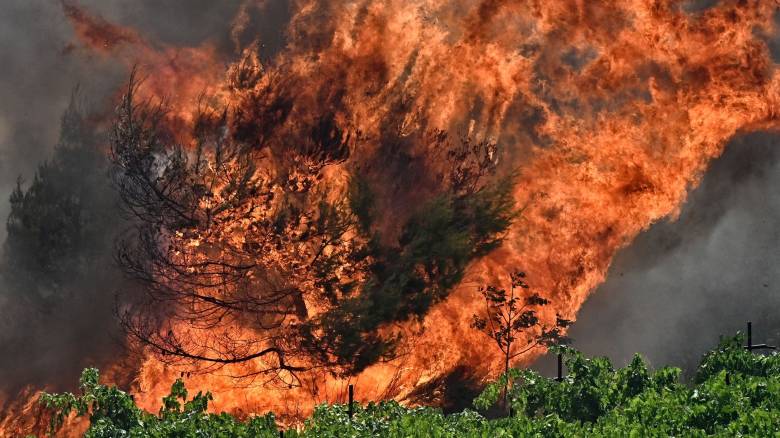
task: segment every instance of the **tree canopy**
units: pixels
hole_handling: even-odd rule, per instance
[[[376,362],[393,357],[399,334],[382,332],[381,327],[425,316],[432,305],[443,300],[462,278],[468,264],[497,247],[516,214],[512,194],[514,178],[497,176],[498,148],[493,143],[462,138],[454,141],[443,131],[425,134],[431,152],[439,155],[444,165],[428,168],[428,187],[399,186],[398,203],[376,195],[381,179],[353,154],[363,139],[340,128],[331,117],[323,117],[283,134],[248,132],[244,111],[202,107],[190,129],[183,131],[171,121],[164,105],[137,99],[139,83],[132,80],[116,112],[111,138],[112,176],[124,209],[134,222],[117,247],[116,258],[129,275],[144,285],[143,298],[121,312],[123,325],[135,339],[159,352],[163,360],[186,361],[212,367],[252,362],[248,375],[276,378],[291,386],[297,384],[296,372],[321,366],[338,375],[353,374]],[[265,106],[255,100],[256,111],[265,116],[284,117],[275,100]],[[416,197],[421,201],[412,206],[402,200]]]

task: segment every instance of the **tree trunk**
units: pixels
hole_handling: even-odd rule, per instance
[[[507,411],[508,416],[511,416],[511,407],[509,401],[509,390],[510,386],[509,373],[510,360],[511,344],[507,347],[507,352],[505,355],[505,370],[506,382],[504,390],[504,401]]]

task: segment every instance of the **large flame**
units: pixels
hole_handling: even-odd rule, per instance
[[[405,355],[394,362],[371,367],[353,379],[359,400],[386,398],[406,399],[416,389],[465,365],[477,377],[493,376],[501,366],[496,351],[481,334],[468,327],[470,318],[481,303],[475,286],[487,282],[505,282],[508,272],[520,266],[530,274],[532,286],[553,300],[546,312],[573,319],[589,293],[603,281],[615,252],[654,222],[676,214],[710,162],[737,132],[776,128],[780,85],[766,40],[775,33],[776,0],[725,0],[704,12],[686,13],[684,2],[669,0],[588,1],[584,0],[413,0],[353,1],[293,0],[287,46],[267,65],[255,65],[263,75],[282,79],[293,97],[294,120],[310,119],[328,111],[345,131],[360,131],[366,145],[357,151],[369,164],[388,129],[402,136],[408,132],[439,129],[497,142],[506,150],[505,166],[520,173],[515,198],[524,211],[500,249],[471,266],[466,280],[421,323],[405,326],[410,336]],[[261,84],[249,90],[237,90],[225,74],[224,61],[213,47],[173,48],[146,41],[137,31],[113,25],[69,3],[65,8],[82,43],[100,56],[116,57],[147,72],[147,93],[167,96],[181,121],[186,125],[204,93],[224,105],[242,106]],[[308,414],[316,402],[343,401],[347,382],[323,375],[310,375],[310,385],[292,390],[257,388],[248,390],[228,376],[195,373],[187,384],[215,392],[215,409],[251,413],[269,411],[295,416]],[[143,361],[136,386],[141,405],[153,410],[180,370],[165,367],[151,356]],[[245,11],[264,7],[264,0],[246,1],[235,23],[234,35],[252,33]],[[525,364],[541,351],[535,351],[521,359]],[[426,145],[412,146],[423,155]]]

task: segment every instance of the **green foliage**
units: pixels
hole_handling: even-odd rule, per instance
[[[766,356],[750,353],[744,349],[745,339],[743,335],[739,334],[733,337],[722,338],[719,347],[715,350],[711,351],[704,356],[694,378],[694,382],[701,383],[706,381],[726,370],[736,373],[759,377],[768,377],[780,373],[780,361],[776,360],[774,355]]]
[[[587,358],[572,349],[557,348],[564,354],[568,375],[560,382],[545,378],[531,370],[511,370],[497,381],[490,384],[475,401],[476,408],[485,409],[498,402],[503,386],[511,382],[510,400],[517,416],[545,423],[545,427],[554,427],[556,431],[551,436],[726,436],[769,436],[780,432],[780,357],[776,355],[761,356],[744,350],[742,337],[724,339],[717,349],[705,354],[692,387],[679,383],[680,369],[664,368],[651,372],[638,354],[625,368],[615,370],[607,358]]]
[[[495,382],[490,383],[475,401],[476,409],[485,410],[498,401],[507,382],[512,384],[510,395],[515,414],[508,418],[489,419],[471,409],[451,416],[429,407],[409,408],[392,401],[356,406],[352,422],[348,417],[346,405],[319,406],[300,429],[286,431],[284,437],[422,437],[582,437],[751,436],[760,437],[780,435],[780,355],[759,356],[742,348],[740,337],[723,340],[717,349],[705,355],[692,385],[679,383],[680,369],[665,368],[651,372],[639,355],[625,368],[615,370],[607,358],[587,358],[574,350],[557,347],[565,356],[569,374],[560,382],[546,378],[533,371],[513,369]],[[88,369],[81,378],[82,394],[43,395],[42,403],[54,411],[53,424],[58,426],[68,414],[90,415],[91,426],[86,437],[128,436],[133,437],[276,437],[279,433],[272,414],[242,422],[226,414],[207,414],[207,407],[212,395],[199,393],[189,402],[183,382],[176,382],[157,417],[137,409],[129,395],[117,389],[99,384],[97,370]]]
[[[636,356],[626,368],[615,370],[607,358],[586,358],[581,354],[568,348],[559,348],[564,353],[568,374],[561,382],[544,378],[535,371],[527,370],[512,370],[509,377],[513,385],[509,395],[514,411],[523,413],[529,417],[549,415],[555,415],[568,422],[593,422],[607,413],[627,404],[633,398],[649,390],[659,390],[674,387],[679,371],[671,369],[662,369],[657,372],[657,377],[649,372],[641,357]],[[488,386],[487,390],[474,403],[483,410],[495,401],[496,387]],[[507,376],[503,376],[499,384],[505,384]]]
[[[341,285],[340,294],[332,294],[334,307],[302,327],[303,344],[308,350],[319,354],[323,362],[333,361],[344,370],[344,374],[353,374],[380,360],[392,357],[399,338],[378,334],[381,325],[423,317],[434,304],[443,300],[462,279],[468,263],[486,254],[499,244],[516,213],[511,193],[514,186],[512,178],[506,179],[472,192],[439,196],[420,206],[404,224],[396,243],[390,244],[381,236],[371,230],[374,219],[374,197],[366,181],[356,177],[350,183],[349,205],[367,242],[364,248],[355,254],[356,258],[370,260],[364,271],[366,280],[358,285],[353,284]],[[324,264],[325,257],[320,262],[325,271],[333,267]],[[356,288],[360,290],[359,294],[350,293]]]
[[[217,414],[207,413],[208,402],[213,399],[211,394],[198,392],[191,400],[187,400],[187,391],[182,381],[178,380],[173,384],[169,395],[163,398],[163,404],[157,416],[145,412],[136,406],[132,396],[114,387],[100,384],[98,370],[93,368],[84,370],[80,382],[81,396],[69,393],[59,394],[42,394],[40,401],[44,406],[52,411],[51,428],[52,432],[58,430],[69,415],[84,416],[89,415],[90,426],[84,438],[134,437],[278,437],[278,432],[273,415],[254,417],[244,423],[225,413]]]
[[[348,196],[350,209],[355,215],[358,220],[359,227],[361,232],[366,233],[370,232],[371,226],[375,219],[375,201],[369,185],[365,179],[355,176],[350,181]]]

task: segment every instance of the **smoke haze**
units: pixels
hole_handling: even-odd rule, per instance
[[[92,54],[77,46],[71,22],[67,20],[60,2],[49,0],[6,0],[0,6],[0,58],[4,64],[0,72],[0,199],[6,200],[18,176],[31,179],[36,165],[48,157],[57,140],[60,116],[67,107],[73,88],[78,86],[85,101],[99,109],[110,110],[110,98],[120,84],[128,78],[126,66]],[[233,51],[230,28],[242,1],[236,0],[215,2],[210,0],[170,0],[162,2],[154,0],[125,1],[119,0],[83,0],[79,5],[113,22],[137,28],[152,41],[177,46],[196,46],[208,41],[222,51]],[[268,56],[283,44],[282,32],[289,14],[286,0],[267,1],[262,14],[252,9],[249,19],[261,29],[260,38]],[[8,217],[8,202],[1,202],[0,217]],[[4,239],[6,229],[0,226],[0,241]]]
[[[22,178],[24,188],[29,187],[40,163],[53,159],[53,151],[59,140],[61,120],[76,88],[82,111],[93,114],[110,114],[117,87],[126,80],[129,73],[126,66],[92,54],[79,47],[75,40],[72,23],[67,20],[60,2],[48,0],[7,0],[0,6],[0,58],[3,62],[0,78],[0,242],[6,240],[6,220],[10,211],[9,197],[18,177]],[[27,290],[15,290],[0,276],[0,389],[16,391],[26,385],[51,385],[52,389],[73,388],[81,369],[86,366],[106,364],[122,352],[122,340],[113,316],[114,294],[122,275],[111,266],[112,238],[110,234],[98,247],[102,253],[94,259],[99,267],[64,288],[70,291],[69,298],[50,311],[44,312],[34,309],[21,297],[32,292]],[[154,41],[177,46],[195,46],[207,41],[226,52],[233,50],[229,29],[239,6],[239,1],[220,2],[181,0],[161,2],[150,0],[130,2],[115,0],[88,0],[78,4],[99,15],[116,22],[137,27]],[[112,234],[118,232],[115,211],[96,219],[100,228]],[[275,30],[266,25],[269,46],[277,50],[281,45],[281,37],[272,38]],[[273,11],[283,17],[286,9],[275,2]],[[0,259],[5,248],[0,244]]]
[[[660,222],[644,233],[616,257],[606,281],[583,306],[571,333],[575,347],[591,355],[606,355],[619,365],[627,363],[635,352],[641,352],[654,366],[672,365],[684,367],[688,372],[697,365],[702,354],[717,344],[719,335],[732,335],[738,330],[745,331],[746,321],[753,321],[754,342],[778,345],[780,336],[780,251],[780,192],[780,134],[757,133],[732,140],[723,155],[711,165],[700,187],[692,193],[678,220]]]

